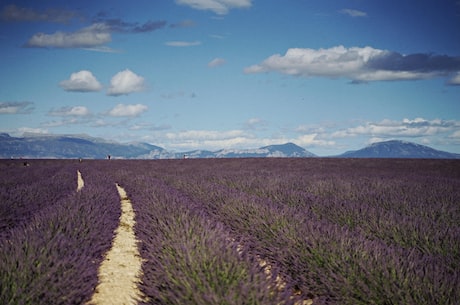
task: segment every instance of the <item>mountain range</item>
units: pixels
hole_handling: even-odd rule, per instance
[[[71,158],[104,159],[109,155],[113,158],[132,159],[168,159],[191,158],[219,158],[280,157],[317,157],[316,155],[293,143],[266,146],[255,149],[223,149],[215,151],[203,150],[197,150],[182,152],[173,152],[151,144],[138,142],[134,143],[120,143],[92,137],[85,135],[56,135],[26,134],[22,137],[13,137],[5,133],[0,133],[0,158]],[[374,143],[362,149],[354,151],[349,151],[334,157],[347,158],[424,158],[447,159],[460,159],[460,154],[456,154],[437,150],[426,146],[404,141],[393,140],[389,141]]]

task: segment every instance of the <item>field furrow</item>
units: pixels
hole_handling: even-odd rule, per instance
[[[135,217],[131,202],[127,196],[125,191],[120,185],[116,184],[117,190],[120,196],[121,212],[119,224],[115,232],[115,236],[110,249],[106,254],[98,272],[99,281],[94,294],[88,304],[102,305],[135,304],[143,298],[142,294],[139,290],[138,286],[141,275],[141,267],[142,261],[139,254],[138,245],[138,241],[134,233]]]

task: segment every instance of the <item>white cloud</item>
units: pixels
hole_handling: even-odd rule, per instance
[[[32,36],[26,44],[27,47],[52,48],[91,48],[101,46],[111,41],[110,27],[103,23],[96,23],[75,32],[68,33],[59,31],[52,34],[38,33]]]
[[[401,121],[383,120],[379,122],[370,122],[357,126],[337,131],[330,135],[334,138],[350,137],[364,135],[375,137],[422,137],[433,136],[453,132],[460,129],[460,122],[447,120],[441,120],[437,119],[433,120],[428,120],[421,118],[417,118],[412,120],[408,119],[404,119]]]
[[[80,71],[71,74],[69,79],[60,82],[59,84],[64,90],[68,91],[85,92],[100,91],[102,88],[102,86],[96,78],[91,71],[85,70]]]
[[[168,133],[166,138],[173,140],[186,140],[190,139],[197,140],[214,140],[231,139],[236,137],[240,137],[245,135],[244,131],[238,130],[221,131],[205,130],[189,130],[176,133]]]
[[[315,133],[311,134],[305,134],[289,140],[288,142],[292,142],[300,146],[306,147],[308,146],[313,147],[311,146],[320,147],[332,147],[337,144],[333,141],[329,140],[321,139],[319,134]]]
[[[285,55],[276,54],[271,56],[258,65],[254,65],[245,69],[245,73],[256,73],[274,71],[289,75],[309,77],[313,76],[332,77],[354,76],[355,77],[359,76],[365,63],[371,58],[382,54],[384,51],[371,48],[372,47],[358,48],[346,48],[342,46],[338,46],[327,49],[308,49],[294,48],[288,49]]]
[[[367,47],[358,47],[346,48],[342,45],[326,49],[290,48],[284,55],[276,54],[269,57],[259,64],[244,68],[245,73],[277,72],[288,75],[304,77],[348,78],[355,82],[425,79],[448,74],[460,71],[460,62],[458,58],[440,55],[424,54],[414,54],[404,55],[394,52]]]
[[[137,92],[144,90],[146,86],[144,78],[134,73],[131,70],[127,69],[116,73],[112,78],[110,82],[110,86],[107,92],[108,95],[116,96],[121,95]]]
[[[160,140],[166,142],[168,147],[180,150],[205,149],[209,150],[228,149],[240,149],[259,148],[265,146],[292,142],[302,147],[313,146],[331,147],[336,143],[333,141],[327,141],[319,138],[317,134],[303,134],[293,137],[282,135],[267,137],[260,137],[253,133],[254,130],[225,130],[221,131],[211,130],[192,130],[177,132],[169,132],[164,135],[164,139]],[[248,120],[248,123],[257,124],[263,123],[258,118]],[[161,136],[155,138],[157,142]]]
[[[91,114],[88,108],[84,106],[74,106],[72,107],[62,107],[58,109],[53,110],[49,112],[49,115],[54,116],[88,116]]]
[[[460,127],[458,130],[452,133],[449,137],[450,138],[454,139],[458,141],[458,144],[460,144]]]
[[[167,124],[156,125],[151,123],[152,122],[139,122],[141,123],[136,123],[130,126],[129,129],[130,130],[141,130],[158,131],[162,131],[166,130],[171,129],[171,126]]]
[[[30,134],[48,134],[49,132],[47,129],[39,128],[23,127],[21,127],[16,130],[24,136],[26,136],[28,133],[30,137]]]
[[[70,117],[72,118],[67,118],[62,120],[43,123],[41,125],[45,127],[49,127],[51,128],[55,127],[66,126],[76,124],[82,124],[87,122],[85,121],[83,121],[74,117]]]
[[[221,58],[215,58],[208,63],[208,67],[212,67],[211,68],[220,66],[225,64],[226,62],[226,60]]]
[[[27,114],[32,112],[33,108],[33,103],[31,102],[24,101],[22,102],[0,102],[0,114]]]
[[[169,41],[164,44],[168,46],[179,47],[187,47],[201,45],[201,42],[199,41]]]
[[[340,13],[353,17],[366,17],[367,15],[367,13],[359,10],[351,9],[343,9],[339,11],[341,12]]]
[[[210,10],[216,13],[216,14],[223,15],[228,13],[230,9],[237,8],[249,8],[252,4],[252,0],[176,0],[176,3],[189,6],[195,9],[202,10]]]
[[[148,110],[148,106],[141,104],[118,104],[112,109],[108,112],[108,115],[116,117],[136,117],[145,112]]]
[[[165,141],[168,142],[168,146],[177,149],[216,149],[241,147],[250,144],[251,135],[241,130],[228,130],[224,131],[208,130],[186,130],[188,131],[172,132],[165,133]]]

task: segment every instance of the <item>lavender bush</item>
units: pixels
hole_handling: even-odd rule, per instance
[[[46,161],[46,166],[55,168],[48,175],[52,181],[35,183],[38,173],[32,170],[29,175],[23,174],[35,166],[20,168],[0,162],[2,173],[0,180],[0,215],[9,222],[0,229],[0,293],[0,304],[37,304],[38,300],[47,300],[46,304],[72,304],[88,300],[97,281],[96,270],[110,244],[120,211],[114,183],[122,185],[128,193],[136,213],[136,231],[143,260],[142,292],[148,297],[142,301],[147,304],[293,304],[299,300],[313,299],[315,304],[459,304],[460,297],[460,162],[452,160],[315,159],[254,159],[86,161],[78,165],[69,161]],[[80,168],[85,180],[83,192],[76,193],[76,168]],[[21,193],[30,187],[30,193],[40,196],[38,190],[45,190],[47,195],[34,202]],[[260,264],[261,260],[268,262],[272,271],[269,277]],[[59,192],[59,182],[67,185]]]
[[[205,210],[182,193],[166,185],[160,180],[139,174],[127,181],[126,186],[137,213],[137,222],[136,231],[141,241],[141,254],[145,261],[143,268],[142,289],[148,298],[145,303],[152,304],[295,304],[289,287],[284,287],[279,291],[274,289],[277,272],[275,266],[271,275],[267,276],[254,255],[248,254],[248,248],[234,239],[221,223],[211,219]]]
[[[114,230],[118,224],[118,218],[120,213],[118,196],[115,187],[107,182],[104,176],[87,167],[84,191],[76,192],[76,178],[70,178],[74,183],[69,193],[66,187],[61,189],[60,196],[54,197],[39,196],[36,200],[48,200],[56,197],[56,201],[42,202],[31,202],[34,206],[32,214],[27,220],[9,229],[4,239],[0,240],[0,304],[82,304],[90,298],[97,283],[97,270],[105,252],[110,248]],[[62,181],[62,175],[51,176],[42,186],[41,192],[52,194],[61,184],[65,185],[68,181]],[[44,181],[44,177],[35,171],[41,170],[40,165],[34,164],[29,168]],[[72,172],[77,177],[74,166],[56,161]]]
[[[48,207],[56,202],[62,197],[75,190],[76,184],[76,167],[72,167],[72,163],[68,162],[69,166],[62,167],[62,162],[55,162],[39,160],[27,162],[28,166],[24,166],[20,160],[0,162],[2,173],[0,176],[0,238],[15,226],[28,221],[36,212],[45,207]]]
[[[336,304],[429,304],[433,303],[454,304],[459,300],[459,205],[459,165],[458,161],[396,160],[287,160],[250,160],[194,160],[151,163],[152,167],[142,166],[144,171],[164,181],[197,202],[211,218],[224,224],[227,229],[250,243],[254,253],[278,263],[281,272],[306,295],[314,296],[317,302]]]

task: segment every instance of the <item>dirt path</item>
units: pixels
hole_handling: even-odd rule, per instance
[[[125,190],[117,184],[116,184],[121,200],[121,213],[119,225],[115,232],[115,237],[112,244],[112,248],[106,253],[106,256],[99,269],[99,283],[92,298],[87,304],[91,304],[100,305],[104,304],[111,305],[122,305],[135,304],[144,298],[138,287],[140,281],[142,260],[137,245],[138,241],[135,236],[133,228],[135,224],[135,215],[130,201],[126,194]]]

